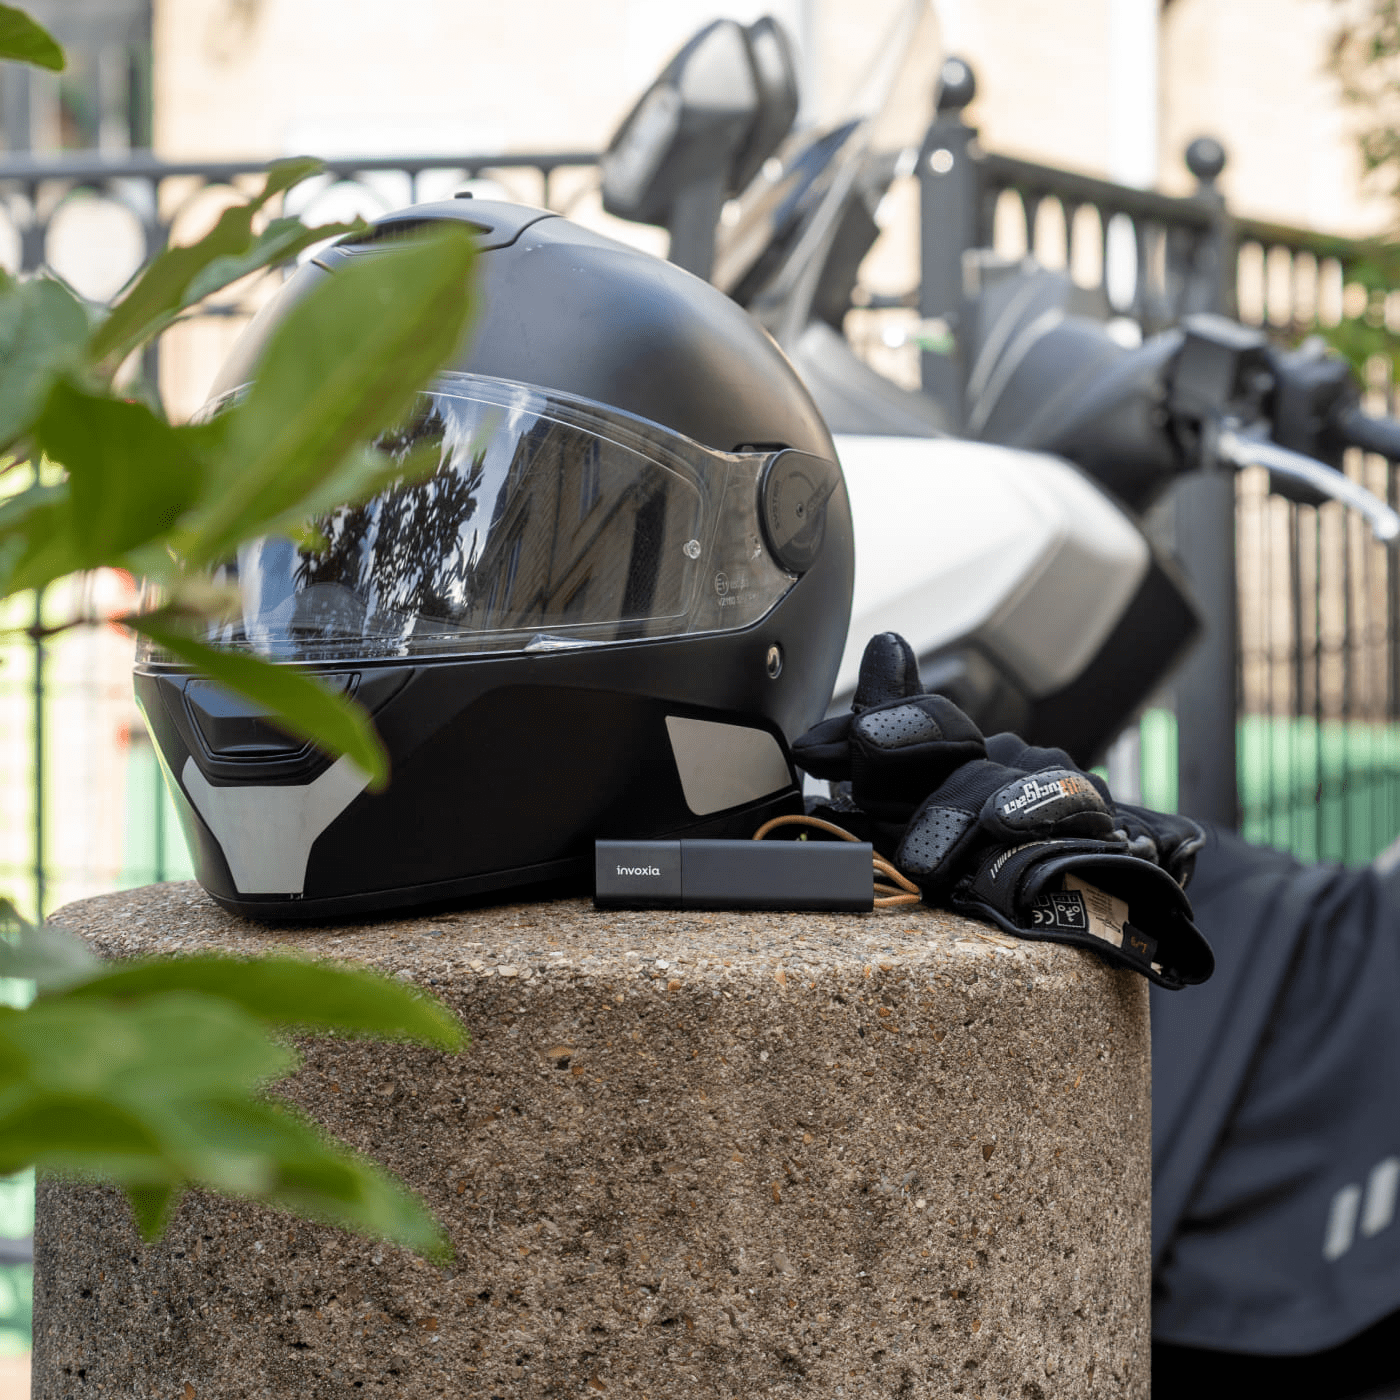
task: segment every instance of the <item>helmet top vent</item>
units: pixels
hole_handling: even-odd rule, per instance
[[[453,219],[420,218],[416,219],[397,219],[378,224],[362,233],[348,235],[338,242],[337,246],[350,252],[424,236],[439,228],[460,227],[464,221]],[[468,226],[475,233],[482,235],[490,234],[493,230],[489,226],[475,222],[468,222]]]

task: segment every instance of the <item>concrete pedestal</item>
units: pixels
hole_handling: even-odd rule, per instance
[[[1075,949],[1015,942],[944,912],[902,909],[856,917],[598,913],[581,901],[509,906],[365,926],[270,929],[227,916],[190,884],[153,887],[74,904],[57,917],[110,955],[292,947],[368,963],[433,986],[460,1012],[473,1037],[462,1056],[363,1042],[312,1041],[287,1097],[418,1189],[451,1232],[458,1254],[450,1267],[247,1205],[189,1196],[161,1245],[141,1247],[120,1196],[56,1182],[41,1186],[36,1237],[35,1400],[98,1395],[220,1400],[253,1397],[797,1396],[1147,1396],[1149,1368],[1149,1049],[1146,983]]]

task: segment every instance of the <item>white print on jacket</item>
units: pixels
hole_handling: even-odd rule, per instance
[[[1335,1193],[1330,1205],[1322,1252],[1327,1261],[1336,1261],[1352,1247],[1358,1225],[1362,1236],[1370,1238],[1391,1225],[1395,1212],[1397,1189],[1400,1185],[1400,1159],[1392,1156],[1380,1161],[1368,1175],[1364,1196],[1360,1185],[1349,1184]]]

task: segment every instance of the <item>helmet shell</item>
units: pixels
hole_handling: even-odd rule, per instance
[[[477,231],[485,254],[479,259],[478,316],[464,350],[447,368],[503,379],[592,400],[670,429],[721,452],[779,444],[835,460],[835,450],[825,422],[781,350],[744,310],[698,277],[547,211],[493,202],[459,199],[411,208],[387,217],[355,241],[341,241],[300,270],[251,326],[216,379],[215,396],[249,381],[269,333],[291,305],[344,261],[391,247],[393,240],[448,222],[465,223]]]
[[[365,702],[390,754],[391,784],[374,795],[348,765],[281,735],[252,708],[200,678],[144,659],[137,666],[136,691],[177,803],[201,883],[224,906],[260,918],[323,917],[449,900],[587,875],[595,839],[748,835],[767,815],[801,808],[786,742],[822,717],[849,626],[853,569],[852,528],[844,483],[837,468],[820,548],[786,593],[758,622],[732,630],[545,650],[338,661],[310,667]],[[591,401],[677,433],[718,452],[795,449],[836,464],[835,448],[815,406],[779,348],[749,316],[712,287],[678,268],[538,209],[459,199],[402,211],[303,268],[255,320],[218,377],[216,396],[249,381],[271,333],[292,305],[350,258],[384,252],[396,237],[449,219],[474,224],[480,239],[478,319],[454,369]]]

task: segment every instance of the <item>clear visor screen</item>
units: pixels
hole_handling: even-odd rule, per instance
[[[764,550],[755,507],[760,457],[722,456],[638,423],[520,388],[463,378],[461,389],[424,395],[409,425],[381,447],[437,463],[427,473],[392,486],[362,505],[339,509],[315,522],[324,546],[273,536],[244,547],[223,577],[238,584],[243,616],[215,630],[219,640],[276,656],[311,660],[469,651],[548,649],[733,628],[754,622],[772,607],[794,582]]]

